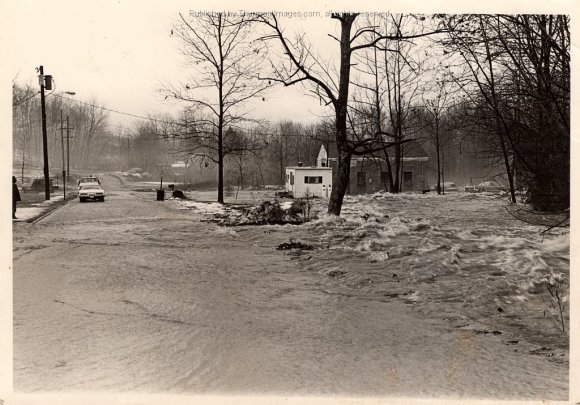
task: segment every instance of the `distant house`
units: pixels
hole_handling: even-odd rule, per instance
[[[322,197],[329,197],[331,192],[332,184],[332,168],[328,167],[310,166],[303,166],[299,164],[298,166],[286,167],[286,183],[285,187],[287,192],[291,193],[294,197],[299,198],[308,195]]]
[[[349,185],[347,190],[347,194],[359,194],[372,193],[383,190],[388,191],[387,165],[383,152],[370,155],[352,157]],[[427,188],[426,175],[429,157],[418,142],[412,141],[404,144],[401,173],[402,179],[402,191],[421,191]],[[321,146],[317,160],[317,165],[323,167],[334,167],[337,163],[337,150],[334,143],[330,143]],[[395,166],[393,153],[390,149],[389,159],[393,170]]]
[[[171,164],[172,169],[173,168],[185,168],[189,167],[189,163],[187,163],[183,161],[177,161]]]
[[[169,167],[164,166],[164,171],[166,175],[167,180],[170,180],[177,183],[181,182],[185,182],[189,172],[190,172],[191,162],[189,158],[185,160],[181,160],[175,161],[169,164]]]

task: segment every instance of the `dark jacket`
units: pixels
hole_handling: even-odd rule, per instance
[[[21,197],[17,186],[14,182],[13,184],[13,201],[21,201]]]

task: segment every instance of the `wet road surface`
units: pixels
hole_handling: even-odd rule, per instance
[[[443,322],[422,317],[399,302],[346,293],[327,278],[274,249],[287,238],[284,234],[252,226],[231,234],[170,202],[156,202],[153,194],[127,191],[113,176],[102,177],[108,201],[82,204],[75,200],[35,224],[14,225],[14,383],[15,391],[131,391],[181,393],[444,397],[566,399],[568,382],[563,369],[541,357],[523,356],[498,341],[452,328]]]

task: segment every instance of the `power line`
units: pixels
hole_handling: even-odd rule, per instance
[[[41,93],[39,92],[36,93],[31,96],[26,98],[27,99],[19,100],[18,101],[18,102],[12,106],[14,108],[20,105],[21,104],[26,102],[39,95]]]
[[[175,124],[175,122],[163,120],[164,119],[159,119],[148,117],[141,116],[134,114],[120,111],[108,108],[85,102],[70,98],[62,96],[63,95],[54,94],[54,96],[77,103],[93,107],[118,114],[132,117],[149,121],[160,122],[170,124]]]
[[[162,122],[162,123],[175,124],[175,122],[168,121],[160,119],[148,117],[141,116],[134,114],[120,111],[81,101],[63,96],[59,94],[50,93],[45,97],[53,96],[70,101],[81,104],[97,108],[103,110],[123,115],[141,119],[149,121]],[[39,95],[41,93],[37,93],[23,100],[18,100],[20,101],[16,104],[12,106],[15,107]]]

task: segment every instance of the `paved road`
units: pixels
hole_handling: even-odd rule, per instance
[[[465,331],[454,330],[439,321],[420,318],[401,303],[382,301],[345,293],[319,274],[273,248],[287,238],[286,233],[250,227],[233,232],[202,221],[195,212],[180,210],[178,204],[154,201],[153,193],[135,193],[123,188],[117,179],[106,175],[102,181],[108,193],[106,203],[82,203],[73,201],[36,224],[15,224],[14,232],[14,382],[16,391],[70,391],[87,390],[189,393],[250,393],[300,395],[491,397],[565,399],[567,390],[567,377],[560,368],[539,357],[521,356],[501,343]]]

